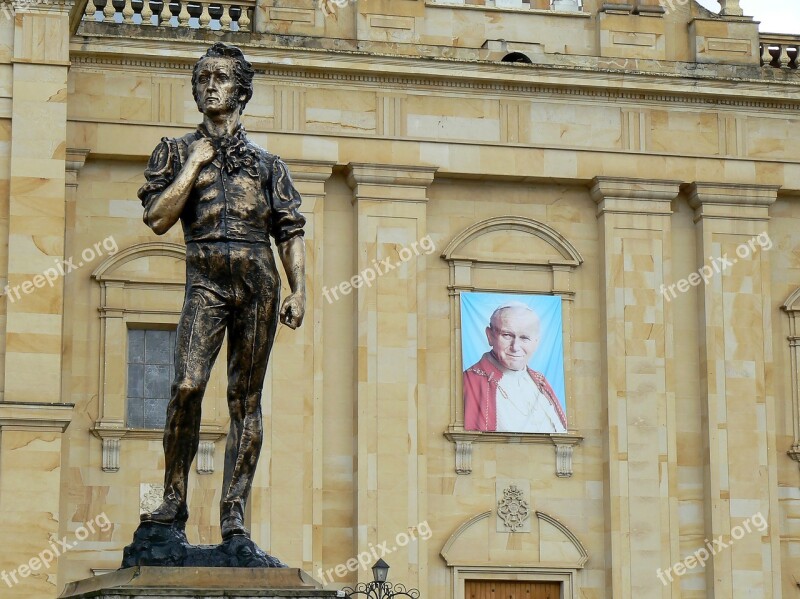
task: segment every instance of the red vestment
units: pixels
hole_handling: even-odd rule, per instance
[[[477,363],[463,372],[463,389],[465,410],[464,423],[465,430],[484,431],[495,432],[497,427],[497,411],[496,407],[497,385],[503,374],[490,358],[488,351]],[[552,389],[543,374],[526,367],[529,375],[540,391],[549,401],[562,423],[567,430],[567,420],[561,405]]]

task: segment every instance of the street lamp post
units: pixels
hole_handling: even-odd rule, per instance
[[[394,584],[387,582],[389,566],[383,559],[379,559],[372,568],[374,581],[366,583],[359,583],[354,587],[347,587],[342,590],[344,597],[356,599],[360,596],[366,599],[391,599],[397,597],[407,597],[413,599],[420,599],[420,593],[418,589],[406,589],[404,585],[400,584]]]

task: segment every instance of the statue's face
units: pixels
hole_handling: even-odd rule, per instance
[[[238,87],[234,74],[234,65],[232,59],[220,57],[211,57],[202,59],[197,78],[195,94],[198,101],[198,107],[204,114],[209,115],[232,113],[239,106],[239,99],[237,95]]]

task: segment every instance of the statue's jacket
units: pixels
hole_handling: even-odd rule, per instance
[[[180,217],[186,243],[224,241],[268,244],[270,234],[279,245],[297,235],[302,235],[305,219],[299,211],[301,197],[295,188],[286,165],[280,158],[250,142],[240,124],[233,135],[220,139],[212,139],[216,152],[215,159],[201,170]],[[139,190],[138,195],[146,211],[153,200],[172,183],[187,160],[190,144],[203,137],[211,137],[201,124],[197,130],[180,138],[163,138],[152,154],[145,172],[146,184]]]

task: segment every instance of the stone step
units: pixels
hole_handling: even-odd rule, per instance
[[[321,585],[302,570],[295,568],[209,568],[138,566],[119,570],[68,584],[59,599],[136,599],[143,598],[196,599],[207,597],[224,597],[228,599],[248,599],[333,598],[338,596],[336,591],[321,590]]]

